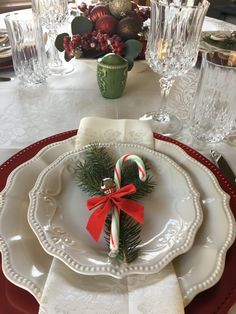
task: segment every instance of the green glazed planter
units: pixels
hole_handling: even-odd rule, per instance
[[[113,99],[121,97],[125,88],[127,79],[128,67],[128,61],[120,56],[113,53],[110,53],[97,60],[97,80],[100,91],[103,97]]]

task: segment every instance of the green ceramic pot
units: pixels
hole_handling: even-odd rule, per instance
[[[97,60],[97,80],[100,91],[103,97],[113,99],[121,97],[126,85],[128,69],[128,61],[120,56],[113,53],[110,53]]]

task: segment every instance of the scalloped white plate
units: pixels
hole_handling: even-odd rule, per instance
[[[61,260],[74,271],[82,274],[95,275],[109,275],[116,278],[121,278],[133,274],[145,274],[158,272],[162,269],[177,256],[187,251],[192,245],[197,231],[202,222],[202,212],[199,199],[199,194],[193,185],[190,176],[178,165],[165,155],[136,144],[100,144],[99,147],[105,147],[115,161],[125,154],[135,154],[149,161],[152,174],[157,182],[157,186],[151,194],[140,201],[144,204],[145,221],[140,235],[139,256],[130,264],[120,262],[109,257],[103,234],[98,242],[94,241],[86,229],[87,222],[91,214],[86,207],[86,201],[89,197],[79,189],[75,183],[75,173],[76,163],[84,158],[83,153],[90,149],[89,145],[84,148],[68,152],[61,156],[54,162],[42,171],[37,180],[34,187],[30,192],[30,205],[28,211],[28,221],[45,251]]]
[[[29,202],[28,193],[33,187],[38,174],[47,166],[62,154],[74,148],[75,137],[67,140],[51,144],[42,149],[35,157],[16,168],[10,175],[5,188],[0,195],[0,248],[2,252],[2,267],[7,278],[15,284],[28,291],[40,302],[45,283],[53,258],[44,251],[28,224],[27,219],[27,213]],[[167,154],[187,170],[201,195],[201,201],[204,217],[203,222],[198,232],[192,247],[188,252],[174,260],[174,264],[184,300],[186,306],[199,293],[213,286],[221,277],[224,267],[226,252],[235,239],[235,222],[229,206],[229,196],[221,188],[216,178],[209,169],[191,157],[176,145],[160,140],[155,140],[155,148],[160,152]],[[216,218],[220,223],[221,229],[217,225]],[[68,274],[64,273],[65,279]]]

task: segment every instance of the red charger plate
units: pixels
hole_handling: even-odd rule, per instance
[[[13,69],[13,67],[12,58],[10,57],[11,58],[1,59],[0,60],[0,70]]]
[[[186,307],[185,312],[187,314],[226,314],[230,308],[236,301],[236,276],[234,276],[235,272],[236,258],[236,241],[227,252],[225,269],[221,279],[215,286],[197,295],[191,303]],[[28,292],[16,286],[6,279],[0,267],[0,285],[1,297],[0,314],[37,314],[39,309],[39,305],[33,296]],[[9,174],[18,166],[35,156],[45,146],[55,142],[61,141],[76,135],[77,130],[73,130],[49,137],[39,141],[27,147],[16,154],[6,161],[0,168],[0,190],[3,190],[7,181]],[[196,151],[184,144],[175,140],[158,134],[154,134],[155,138],[176,144],[187,152],[192,157],[197,160],[211,170],[217,178],[223,190],[231,196],[230,206],[235,218],[236,216],[236,190],[227,180],[218,168],[206,158]]]

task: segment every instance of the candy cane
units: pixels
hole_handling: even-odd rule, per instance
[[[130,154],[126,154],[119,158],[115,166],[114,173],[114,180],[116,187],[116,189],[120,189],[121,185],[121,170],[123,165],[126,161],[130,160],[136,163],[138,167],[138,169],[139,179],[144,182],[145,181],[147,177],[145,167],[143,162],[141,158],[136,155]],[[109,255],[110,257],[114,257],[118,254],[119,244],[120,219],[120,212],[119,208],[114,207],[112,211],[111,231],[110,234],[110,250]]]

